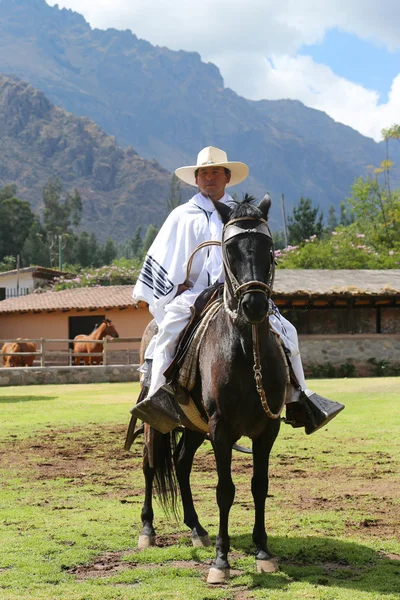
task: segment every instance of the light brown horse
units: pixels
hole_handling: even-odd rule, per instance
[[[3,360],[4,367],[28,367],[32,366],[35,358],[35,354],[30,355],[28,354],[24,355],[20,355],[16,354],[6,356],[5,353],[36,352],[36,345],[32,342],[21,342],[17,341],[15,342],[8,342],[4,344],[2,348]]]
[[[74,354],[87,353],[89,354],[94,353],[102,353],[103,349],[103,343],[96,343],[97,340],[103,340],[107,335],[117,339],[119,335],[110,319],[104,319],[97,328],[95,328],[93,332],[88,335],[81,334],[76,336],[74,339],[79,341],[74,342],[73,350]],[[81,358],[83,358],[84,365],[102,364],[102,357],[98,356],[88,356],[83,357],[79,356],[74,357],[74,364],[79,366]]]

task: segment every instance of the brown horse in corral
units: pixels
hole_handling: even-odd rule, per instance
[[[79,365],[82,357],[84,365],[101,364],[102,360],[101,356],[89,356],[92,353],[103,353],[103,343],[95,343],[99,340],[103,340],[106,336],[110,336],[113,338],[118,338],[119,334],[112,323],[110,319],[104,319],[89,335],[79,334],[73,340],[77,340],[74,344],[73,350],[74,354],[88,353],[88,356],[76,356],[74,358],[75,365]]]
[[[20,355],[16,354],[19,353],[31,352],[35,353],[37,349],[35,343],[31,342],[21,342],[17,341],[15,342],[8,342],[4,344],[2,348],[3,360],[4,367],[28,367],[32,366],[35,358],[35,354],[29,355],[30,354]],[[5,353],[15,353],[14,355],[10,355],[6,356]]]

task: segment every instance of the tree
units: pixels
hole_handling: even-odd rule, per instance
[[[313,208],[311,199],[302,196],[299,201],[298,205],[293,208],[293,216],[288,216],[288,222],[289,244],[296,245],[305,240],[315,235],[319,238],[323,231],[323,214],[318,215],[319,211],[319,207]]]
[[[0,202],[4,200],[10,199],[16,197],[17,191],[17,187],[13,184],[9,184],[0,189]]]
[[[134,235],[131,241],[131,245],[132,257],[141,257],[143,252],[143,241],[141,235],[142,228],[140,225],[136,230]]]
[[[42,192],[44,208],[43,213],[44,225],[48,233],[55,234],[60,234],[68,232],[72,226],[75,230],[80,225],[82,214],[82,200],[76,188],[73,194],[67,193],[63,199],[62,184],[58,179],[49,179],[47,186],[43,186],[43,192]]]
[[[173,173],[171,180],[170,194],[167,200],[167,215],[174,209],[182,203],[182,198],[180,188],[180,182],[178,177]]]
[[[344,226],[348,226],[349,225],[355,221],[355,218],[354,214],[348,204],[344,201],[343,200],[340,204],[340,211],[339,224]]]
[[[13,270],[16,268],[16,257],[12,256],[4,256],[2,260],[1,262],[0,260],[0,272],[4,272],[8,271]]]
[[[28,235],[23,245],[21,255],[22,262],[24,266],[34,265],[45,266],[43,267],[50,266],[47,244],[45,240],[45,237],[43,229],[38,219],[35,219],[31,227]]]
[[[50,178],[42,193],[44,209],[43,210],[43,220],[46,239],[48,244],[50,264],[52,265],[57,262],[59,251],[60,236],[62,236],[62,243],[68,244],[65,240],[68,236],[73,236],[74,230],[76,230],[80,223],[82,215],[82,202],[78,191],[75,189],[73,194],[67,193],[64,197],[61,182],[57,179]],[[71,246],[66,254],[71,255]]]
[[[159,229],[157,228],[153,225],[149,225],[147,229],[143,244],[143,252],[146,253],[150,247],[158,233]]]
[[[35,216],[30,207],[29,202],[20,200],[12,195],[15,191],[15,186],[9,186],[0,191],[0,261],[5,256],[16,256],[21,253],[24,242],[28,235],[33,222],[34,222]]]
[[[114,241],[110,238],[108,238],[101,251],[103,265],[110,265],[116,257],[117,257],[118,253],[117,247]]]
[[[389,192],[386,185],[381,185],[375,173],[375,176],[359,177],[353,184],[351,190],[352,194],[349,200],[356,218],[356,222],[360,233],[367,235],[370,243],[377,248],[382,245],[391,249],[400,236],[400,212],[399,196],[398,192],[394,193],[389,196]]]
[[[338,221],[336,216],[336,212],[334,206],[331,204],[329,207],[328,212],[327,225],[326,232],[330,232],[334,230],[338,225]]]
[[[385,183],[388,192],[389,200],[391,200],[391,190],[390,175],[390,171],[393,165],[389,155],[389,140],[391,139],[396,140],[400,142],[400,125],[394,123],[391,127],[382,130],[381,133],[386,145],[386,160],[381,163],[381,169],[384,173],[385,177]]]

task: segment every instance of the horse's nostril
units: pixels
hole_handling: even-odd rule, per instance
[[[246,294],[243,299],[242,303],[242,307],[245,315],[249,322],[261,322],[265,317],[267,313],[268,309],[268,301],[263,295],[259,294]]]

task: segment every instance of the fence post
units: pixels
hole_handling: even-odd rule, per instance
[[[107,364],[107,337],[103,338],[103,366],[106,366]]]
[[[45,367],[45,342],[44,338],[41,338],[41,367]]]

